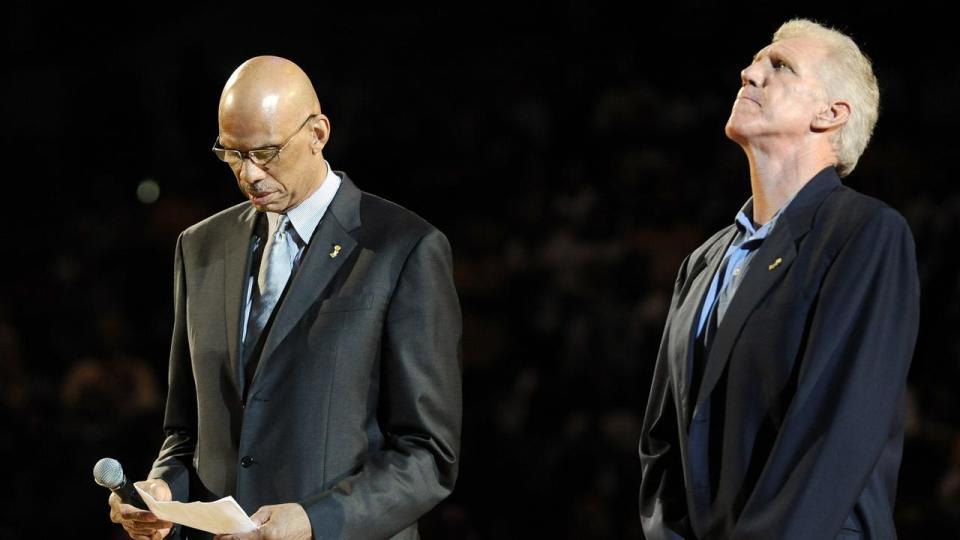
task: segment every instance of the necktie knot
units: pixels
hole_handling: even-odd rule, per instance
[[[289,217],[285,214],[281,214],[278,220],[274,235],[275,240],[284,240],[288,229],[290,225]]]

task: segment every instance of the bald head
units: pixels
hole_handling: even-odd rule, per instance
[[[284,136],[301,124],[308,115],[320,113],[320,104],[313,86],[306,73],[291,61],[276,56],[259,56],[246,61],[235,70],[224,87],[219,104],[218,118],[221,131],[240,137],[255,132],[262,135]]]
[[[310,79],[297,65],[285,59],[271,56],[259,56],[246,61],[235,70],[224,87],[219,104],[219,145],[225,149],[239,151],[241,158],[234,153],[227,159],[242,191],[260,211],[285,212],[298,205],[319,188],[328,173],[322,151],[330,135],[330,120],[321,113],[319,101]],[[274,153],[266,161],[254,159],[247,151],[260,150]]]

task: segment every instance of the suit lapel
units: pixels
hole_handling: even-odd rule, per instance
[[[341,184],[334,198],[311,239],[298,269],[293,276],[268,333],[253,380],[270,360],[277,347],[303,317],[308,308],[319,300],[320,296],[356,247],[357,242],[349,232],[361,225],[359,210],[361,193],[344,173],[336,172],[341,178]]]
[[[251,237],[259,214],[251,204],[239,214],[236,223],[231,223],[224,242],[224,319],[226,324],[227,347],[234,386],[240,391],[240,375],[243,364],[239,358],[240,338],[240,326],[242,318],[242,300],[245,300],[245,276],[249,276],[252,251]]]
[[[732,299],[710,347],[703,377],[696,403],[697,410],[711,393],[721,376],[734,346],[748,318],[776,283],[780,281],[789,269],[797,256],[797,243],[811,228],[814,214],[830,192],[840,186],[840,180],[832,166],[819,173],[804,186],[779,218],[771,234],[762,244],[752,259],[746,274]]]
[[[746,320],[775,283],[781,279],[796,257],[796,249],[787,223],[778,223],[772,235],[765,240],[753,258],[741,285],[734,295],[710,346],[702,382],[696,402],[698,407],[712,391],[725,366],[731,350]]]
[[[676,366],[682,386],[682,397],[681,404],[684,418],[689,418],[688,409],[694,405],[688,397],[692,383],[691,376],[697,325],[707,291],[726,250],[734,237],[736,231],[735,227],[730,227],[728,231],[724,232],[695,264],[691,272],[689,291],[679,300],[691,307],[687,309],[679,309],[675,328],[680,332],[674,342],[679,344],[681,354],[676,355],[683,360],[680,365]]]

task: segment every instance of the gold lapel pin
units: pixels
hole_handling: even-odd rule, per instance
[[[333,245],[333,249],[329,254],[330,258],[336,258],[339,254],[342,249],[341,245],[337,244]]]
[[[782,263],[782,258],[779,257],[768,266],[768,270],[771,271],[773,270]]]

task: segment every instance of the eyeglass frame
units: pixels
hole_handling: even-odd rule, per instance
[[[212,150],[218,159],[229,165],[242,164],[246,159],[250,159],[251,163],[259,167],[264,167],[279,157],[281,153],[294,137],[301,132],[311,119],[317,117],[321,113],[313,113],[305,119],[301,126],[280,145],[272,145],[243,151],[235,149],[230,149],[220,146],[220,140],[218,135]],[[274,154],[264,161],[260,162],[254,158],[251,152],[256,152],[276,149]],[[227,161],[226,156],[233,152],[233,155],[239,155],[239,159],[235,162]],[[219,152],[223,152],[223,157],[220,156]]]

